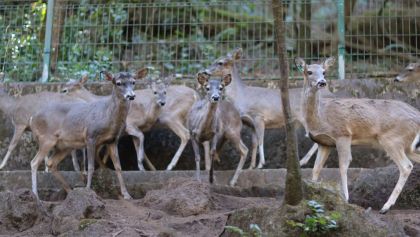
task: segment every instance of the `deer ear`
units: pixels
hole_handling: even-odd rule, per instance
[[[85,84],[88,80],[88,75],[86,74],[82,76],[79,81],[80,84]]]
[[[113,77],[114,78],[113,74],[110,73],[106,71],[101,71],[101,75],[102,73],[104,75],[106,80],[109,81],[113,81]]]
[[[226,86],[230,84],[232,80],[232,78],[231,74],[226,74],[225,76],[224,74],[222,81],[223,79],[223,83],[225,87]]]
[[[335,57],[330,57],[326,59],[325,59],[323,63],[323,68],[326,70],[330,67],[334,65],[336,60]]]
[[[148,68],[144,68],[140,69],[136,72],[135,77],[136,80],[145,78],[148,74]]]
[[[299,57],[296,57],[294,60],[296,66],[299,71],[303,72],[306,66],[306,62],[304,61],[305,60]]]
[[[208,81],[209,76],[207,74],[203,73],[198,73],[197,76],[197,80],[200,85],[205,85]]]
[[[243,54],[243,49],[241,48],[237,48],[235,49],[234,49],[232,53],[231,52],[232,57],[234,60],[238,60],[242,58]]]

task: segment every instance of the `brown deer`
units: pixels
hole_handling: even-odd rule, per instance
[[[18,97],[13,97],[8,94],[4,89],[4,83],[0,81],[0,108],[6,116],[10,118],[14,127],[14,133],[8,148],[7,152],[0,165],[0,169],[3,169],[6,165],[13,151],[17,145],[24,132],[30,130],[29,123],[31,117],[37,112],[53,103],[79,102],[83,102],[80,99],[54,92],[49,92],[45,91],[37,93],[31,94],[26,95]]]
[[[125,123],[129,108],[129,101],[136,99],[134,91],[135,80],[144,78],[147,74],[148,70],[145,68],[137,71],[135,75],[125,72],[115,73],[114,75],[108,72],[104,73],[107,80],[112,82],[113,88],[111,96],[107,98],[89,103],[67,103],[55,104],[41,111],[32,117],[30,125],[33,132],[38,141],[39,147],[37,154],[31,162],[32,176],[32,188],[34,193],[38,196],[37,189],[37,170],[42,158],[46,156],[51,149],[55,151],[47,163],[53,174],[61,183],[67,192],[71,189],[57,169],[57,165],[62,161],[71,150],[87,147],[88,161],[88,171],[87,188],[90,188],[94,169],[95,150],[102,145],[107,144],[115,169],[120,185],[122,195],[126,200],[131,198],[126,189],[121,172],[121,168],[117,147],[118,138],[125,128]]]
[[[248,86],[241,80],[237,66],[237,61],[241,59],[242,55],[242,49],[238,48],[224,56],[214,61],[204,72],[211,76],[222,76],[228,74],[232,74],[232,82],[230,86],[226,88],[226,95],[240,113],[241,118],[246,125],[251,125],[254,129],[252,136],[252,152],[250,169],[255,168],[256,163],[257,145],[258,147],[260,160],[257,168],[262,168],[265,163],[263,144],[264,140],[264,130],[267,128],[280,128],[284,126],[285,122],[281,104],[281,96],[279,90],[252,86]],[[302,122],[302,118],[300,114],[300,88],[294,90],[290,90],[292,111],[297,120]],[[309,160],[309,159],[316,150],[316,144],[303,159],[302,165]],[[324,96],[334,96],[326,91]]]
[[[231,103],[223,99],[223,92],[225,87],[229,85],[232,79],[230,74],[225,75],[222,80],[209,80],[209,76],[205,73],[198,73],[197,78],[198,82],[207,92],[204,98],[194,103],[189,114],[188,123],[188,127],[190,131],[195,156],[196,168],[196,178],[200,181],[200,162],[199,143],[207,141],[211,141],[210,158],[211,156],[210,173],[209,178],[211,184],[213,181],[213,163],[214,159],[225,139],[230,140],[240,153],[240,160],[238,166],[234,175],[230,182],[230,186],[234,186],[243,167],[249,149],[243,144],[240,134],[242,127],[242,122],[239,113]]]
[[[199,97],[196,91],[186,86],[176,85],[168,86],[173,78],[169,77],[163,80],[163,84],[159,87],[160,91],[156,86],[152,88],[153,96],[150,90],[143,90],[148,91],[147,95],[137,96],[134,104],[138,104],[138,106],[132,106],[128,115],[127,121],[129,120],[134,124],[136,119],[142,120],[137,123],[150,128],[156,122],[158,127],[161,125],[167,127],[172,131],[180,138],[181,142],[179,147],[167,168],[167,170],[171,170],[177,163],[190,138],[189,130],[186,127],[186,122],[188,113],[192,105]],[[63,92],[67,93],[71,96],[88,99],[97,99],[99,96],[94,95],[83,86],[87,82],[82,78],[80,81],[68,83]],[[137,108],[145,111],[149,110],[148,105],[156,106],[158,103],[154,97],[164,94],[167,99],[165,105],[160,108],[157,119],[146,119],[138,115],[142,113],[141,111],[135,111]],[[155,170],[153,165],[144,153],[144,159],[151,170]],[[206,145],[206,158],[210,155]],[[147,101],[155,101],[155,103],[150,103],[146,104]],[[146,100],[142,106],[143,97]],[[137,95],[141,90],[136,91]],[[144,124],[144,122],[149,122],[148,124]],[[134,144],[138,144],[136,141]]]
[[[399,82],[413,82],[420,81],[420,62],[416,62],[418,63],[411,63],[398,74],[394,81]]]
[[[347,172],[351,159],[351,145],[369,145],[374,147],[378,146],[382,148],[398,166],[400,173],[398,181],[392,193],[379,213],[386,213],[397,199],[413,167],[411,161],[420,162],[419,148],[420,144],[420,111],[407,104],[399,101],[391,100],[367,99],[337,99],[321,98],[320,92],[327,84],[324,76],[330,66],[334,64],[335,59],[330,57],[320,64],[307,65],[303,59],[296,57],[295,62],[298,67],[303,69],[304,87],[302,106],[304,121],[311,137],[319,146],[318,154],[313,171],[313,181],[317,180],[321,169],[328,157],[331,147],[335,146],[338,152],[342,191],[346,200],[348,201]]]

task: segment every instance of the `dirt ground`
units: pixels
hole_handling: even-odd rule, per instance
[[[205,182],[197,182],[193,179],[181,178],[171,179],[162,189],[149,191],[144,198],[135,200],[119,200],[103,199],[97,196],[93,191],[82,188],[75,189],[67,195],[65,200],[57,202],[43,201],[39,202],[29,190],[23,189],[12,192],[0,192],[0,236],[109,236],[113,237],[122,236],[157,236],[161,237],[172,236],[206,236],[210,237],[219,236],[237,236],[223,232],[229,217],[234,211],[253,208],[279,208],[281,204],[280,198],[264,197],[241,197],[222,194]],[[407,236],[420,236],[420,211],[406,211],[392,210],[386,215],[394,217],[401,222],[401,227]],[[384,217],[375,211],[371,211],[379,219]]]

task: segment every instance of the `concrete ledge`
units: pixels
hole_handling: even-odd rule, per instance
[[[276,196],[285,186],[286,169],[264,169],[262,170],[243,170],[239,177],[237,185],[235,188],[226,187],[234,172],[233,170],[215,172],[216,184],[216,190],[223,192],[231,191],[239,196],[244,195],[254,196],[261,195],[254,192],[259,192],[263,189],[269,189],[269,191],[265,190],[263,195],[272,195]],[[125,182],[130,193],[135,198],[142,198],[148,190],[158,189],[171,179],[179,177],[194,178],[194,171],[148,171],[144,172],[136,171],[124,171],[123,174]],[[111,170],[97,170],[95,173],[92,187],[99,195],[105,198],[117,198],[119,195],[119,185],[115,173]],[[31,171],[2,171],[0,174],[0,191],[9,190],[15,190],[21,188],[27,188],[31,189]],[[40,171],[38,174],[38,185],[41,198],[45,200],[55,200],[64,198],[65,196],[57,179],[50,173]],[[71,171],[63,171],[62,173],[67,182],[73,187],[82,187],[86,184],[82,179],[79,173]],[[321,172],[320,180],[327,182],[339,182],[340,179],[339,170],[334,168],[325,168]],[[370,170],[371,169],[351,168],[348,173],[349,185],[359,176],[361,172]],[[312,169],[302,169],[302,176],[306,179],[310,179],[312,174]],[[202,170],[202,181],[207,183],[208,177],[208,173]]]

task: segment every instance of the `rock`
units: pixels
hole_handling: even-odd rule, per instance
[[[84,188],[76,188],[69,193],[64,201],[54,209],[53,214],[54,217],[53,222],[53,233],[57,235],[74,229],[83,228],[83,220],[93,220],[102,218],[106,214],[105,209],[105,205],[101,198],[97,196],[95,192],[91,190]]]
[[[28,189],[20,189],[13,192],[9,191],[0,192],[0,233],[6,234],[7,233],[21,232],[26,230],[41,222],[43,220],[48,218],[46,211],[34,194]]]
[[[338,222],[339,229],[331,232],[326,236],[346,236],[350,237],[363,236],[376,236],[380,237],[385,236],[405,236],[404,230],[401,224],[397,220],[390,216],[380,216],[367,212],[358,206],[345,203],[333,188],[329,187],[324,187],[319,184],[307,183],[305,186],[305,200],[315,200],[325,205],[326,214],[336,211],[342,215]],[[296,229],[292,229],[286,223],[287,219],[301,222],[305,219],[305,215],[310,212],[307,206],[306,201],[302,201],[299,205],[295,206],[284,205],[280,207],[271,207],[257,206],[236,211],[231,214],[226,225],[235,226],[249,232],[249,224],[257,224],[263,232],[264,236],[299,236],[300,232]],[[221,236],[238,236],[231,232],[225,231]]]
[[[153,190],[146,193],[146,195],[142,201],[142,205],[152,208],[160,210],[172,215],[176,215],[185,217],[188,216],[202,214],[208,211],[211,205],[210,186],[205,182],[198,182],[192,179],[182,178],[176,178],[170,180],[166,186],[159,190]]]
[[[397,182],[399,175],[399,171],[396,165],[393,164],[384,168],[379,168],[372,170],[362,172],[354,182],[353,187],[350,193],[350,202],[365,207],[371,207],[375,209],[380,209],[388,199]],[[420,209],[420,165],[414,163],[414,167],[400,195],[392,209]]]

